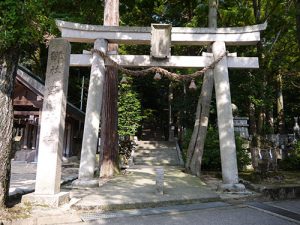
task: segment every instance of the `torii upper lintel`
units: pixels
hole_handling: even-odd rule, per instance
[[[150,44],[151,40],[151,27],[125,27],[107,26],[91,25],[68,22],[60,20],[56,20],[56,24],[60,31],[61,31],[62,37],[72,42],[76,42],[89,43],[93,42],[97,39],[105,39],[112,43],[125,44]],[[171,45],[206,45],[216,41],[222,41],[226,43],[226,45],[255,45],[260,39],[260,32],[266,29],[267,23],[257,25],[241,27],[219,28],[197,28],[173,27],[171,33]]]

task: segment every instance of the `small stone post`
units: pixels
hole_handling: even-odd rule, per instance
[[[47,66],[44,97],[41,124],[39,143],[39,151],[35,189],[35,193],[23,196],[22,201],[29,201],[52,206],[57,206],[68,201],[69,199],[69,193],[60,193],[61,173],[62,154],[65,123],[68,84],[70,57],[71,47],[68,41],[58,38],[50,41]]]
[[[222,172],[223,184],[219,187],[221,190],[232,191],[240,191],[244,189],[243,185],[238,184],[238,174],[236,153],[236,149],[234,131],[232,109],[231,100],[229,79],[228,72],[227,57],[226,56],[214,67],[214,78],[216,97],[217,109],[218,123],[220,146],[222,168]],[[213,43],[212,48],[213,54],[215,60],[223,54],[225,53],[226,49],[225,43],[217,41]]]
[[[93,53],[90,79],[89,86],[87,103],[84,129],[80,163],[79,174],[79,179],[73,182],[73,185],[78,186],[89,187],[98,186],[98,179],[94,179],[94,171],[96,159],[96,152],[98,139],[100,120],[102,102],[103,88],[104,79],[105,71],[105,66],[104,61],[97,53]],[[103,39],[97,39],[94,44],[94,49],[98,49],[106,53],[107,49],[107,41]]]
[[[164,178],[164,168],[162,167],[158,167],[155,169],[156,175],[156,193],[162,195],[163,195]]]

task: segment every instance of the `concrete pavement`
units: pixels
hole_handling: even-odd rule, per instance
[[[200,179],[182,172],[180,167],[167,167],[165,170],[165,194],[161,196],[156,194],[155,189],[155,167],[137,166],[127,170],[126,174],[117,176],[110,180],[102,181],[100,188],[83,190],[75,189],[71,190],[71,195],[73,198],[68,205],[64,205],[59,208],[51,208],[43,206],[32,206],[31,217],[26,219],[17,220],[11,223],[6,221],[4,224],[32,224],[36,225],[55,224],[72,224],[76,225],[105,224],[143,224],[147,225],[154,224],[203,224],[207,225],[228,224],[234,225],[237,224],[250,225],[254,224],[285,225],[299,224],[300,222],[286,218],[281,215],[258,208],[251,207],[245,203],[232,203],[233,200],[246,194],[222,194],[214,191],[219,180],[215,179],[211,180],[207,179],[203,183]],[[34,180],[34,165],[20,164],[16,165],[14,162],[13,175],[13,179],[19,178],[12,182],[13,187],[23,186],[26,184],[26,178],[31,176]],[[279,209],[283,209],[300,214],[300,200],[293,201],[267,202],[263,204],[274,206]],[[75,170],[64,168],[73,173],[64,173],[64,176],[70,178],[70,174],[75,173]],[[74,210],[79,209],[89,209],[89,211]],[[114,210],[108,212],[102,209]],[[89,213],[89,220],[86,218]]]
[[[191,205],[181,205],[164,207],[126,210],[107,212],[102,212],[98,211],[93,213],[85,213],[65,211],[64,214],[53,209],[44,209],[44,211],[34,212],[36,214],[43,212],[43,216],[37,216],[25,220],[21,220],[5,224],[11,224],[15,225],[20,224],[48,225],[53,224],[60,225],[64,224],[75,225],[94,225],[98,224],[109,225],[130,225],[159,225],[190,225],[194,224],[201,225],[282,225],[293,225],[300,224],[300,220],[294,220],[266,210],[262,210],[257,208],[249,207],[246,202],[243,204],[232,204],[221,202],[212,202],[210,203],[199,203]],[[286,201],[276,202],[272,205],[282,204],[287,205],[300,205],[300,201],[294,200],[296,201]],[[273,204],[271,203],[262,203],[265,204]]]
[[[215,201],[220,199],[219,194],[209,188],[210,187],[196,177],[182,172],[180,167],[165,167],[164,184],[164,195],[157,194],[155,185],[156,181],[155,171],[155,167],[143,166],[135,166],[127,170],[126,174],[117,176],[103,184],[99,188],[83,189],[70,189],[72,198],[80,199],[77,203],[73,205],[73,209],[84,210],[109,210],[122,209],[139,208],[154,207],[175,204],[181,204],[197,202]]]
[[[291,221],[285,218],[278,217],[277,215],[273,215],[259,210],[253,209],[242,205],[240,206],[231,206],[216,208],[211,208],[200,210],[196,210],[185,212],[175,213],[161,214],[146,216],[140,216],[124,217],[104,219],[82,223],[73,223],[76,224],[86,224],[91,225],[100,224],[107,225],[111,224],[116,225],[122,225],[126,224],[135,225],[152,225],[156,224],[169,225],[189,225],[193,224],[202,225],[257,225],[294,225],[299,223],[295,221]]]
[[[12,161],[11,170],[11,177],[9,193],[10,197],[17,197],[21,195],[29,193],[34,191],[35,186],[36,172],[36,168],[37,164],[35,163],[29,163],[22,161]],[[67,167],[63,166],[62,169],[62,184],[69,182],[77,178],[78,176],[78,168],[74,167]]]
[[[15,221],[7,224],[79,224],[178,224],[263,224],[288,224],[296,224],[295,221],[265,212],[261,209],[240,203],[248,198],[258,197],[255,193],[250,192],[236,193],[225,193],[215,192],[221,180],[204,175],[201,180],[194,176],[182,172],[183,168],[179,166],[170,166],[175,162],[179,162],[176,154],[170,154],[170,146],[166,146],[165,151],[160,152],[150,146],[146,146],[137,156],[151,157],[140,165],[132,166],[121,174],[110,179],[103,179],[99,180],[100,187],[96,188],[76,189],[69,184],[62,186],[62,191],[70,191],[71,200],[69,204],[56,208],[51,208],[43,206],[30,206],[32,209],[30,218]],[[16,189],[29,190],[34,188],[36,165],[30,164],[13,162],[11,190]],[[156,191],[156,177],[157,161],[160,168],[164,168],[164,191],[163,195]],[[78,169],[63,165],[62,176],[63,181],[75,179],[78,173]],[[296,207],[298,201],[286,203],[278,202],[276,206],[298,213],[300,209]],[[167,154],[170,158],[169,162],[155,160],[155,158],[162,158],[160,154]]]

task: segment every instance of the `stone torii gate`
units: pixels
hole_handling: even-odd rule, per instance
[[[159,24],[154,24],[150,27],[117,27],[89,25],[68,22],[57,20],[56,23],[61,32],[62,38],[71,42],[94,43],[94,49],[99,50],[107,54],[113,60],[123,67],[151,67],[188,68],[200,68],[208,66],[226,52],[226,46],[235,45],[255,45],[260,39],[260,32],[266,28],[266,24],[242,27],[228,28],[193,28],[171,27],[171,25]],[[238,184],[238,175],[232,111],[228,68],[245,68],[254,69],[259,68],[258,57],[239,57],[235,54],[226,54],[221,61],[217,63],[213,70],[216,95],[218,123],[221,155],[223,186],[232,190],[241,188]],[[98,180],[94,180],[94,171],[101,111],[103,86],[105,71],[105,66],[111,65],[109,61],[102,58],[95,52],[85,52],[82,54],[70,54],[70,66],[82,66],[87,67],[91,66],[91,71],[88,95],[84,130],[79,173],[79,178],[74,184],[81,186],[93,186],[98,185]],[[38,161],[36,188],[35,193],[39,195],[56,195],[59,191],[57,187],[60,182],[60,169],[57,160],[47,163],[52,164],[51,168],[56,168],[58,171],[52,181],[54,188],[48,188],[47,191],[43,191],[43,177],[48,177],[47,169]],[[108,42],[122,44],[151,44],[151,55],[119,55],[107,52],[107,46]],[[206,53],[201,56],[171,56],[170,52],[171,45],[209,45],[212,44],[212,53]],[[43,154],[48,154],[41,151],[39,157],[43,158]],[[50,149],[59,153],[59,146],[56,150]]]

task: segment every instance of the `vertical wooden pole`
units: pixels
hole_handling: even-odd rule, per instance
[[[214,81],[213,78],[214,75],[212,70],[208,70],[204,75],[202,87],[200,95],[198,101],[194,129],[190,143],[189,143],[187,160],[186,167],[191,173],[195,175],[200,176],[201,170],[202,158],[204,150],[204,146],[208,127],[209,116],[210,110],[210,106],[212,95]],[[217,28],[217,16],[218,0],[209,0],[209,15],[208,26],[213,28]]]
[[[118,119],[117,103],[118,91],[118,85],[117,68],[108,67],[106,72],[104,84],[103,105],[102,109],[101,126],[101,146],[100,173],[100,177],[110,177],[114,175],[119,170],[118,165],[118,135],[117,131]],[[119,0],[105,0],[104,21],[104,26],[119,26]],[[118,44],[108,44],[108,51],[116,54],[118,50]]]

